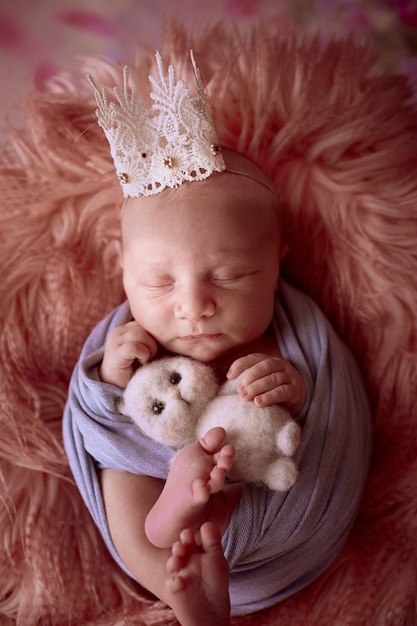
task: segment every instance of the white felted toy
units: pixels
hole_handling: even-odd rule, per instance
[[[204,436],[209,429],[221,425],[227,432],[226,442],[234,445],[236,451],[232,469],[229,474],[232,479],[254,483],[263,483],[272,490],[285,491],[292,487],[299,471],[292,457],[298,448],[300,437],[300,428],[285,409],[278,405],[260,408],[253,403],[241,399],[237,391],[237,380],[228,381],[219,387],[214,373],[211,368],[204,364],[186,357],[165,357],[140,367],[128,383],[119,407],[121,412],[132,419],[146,435],[158,442],[178,449]]]

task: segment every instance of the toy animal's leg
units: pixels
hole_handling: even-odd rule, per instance
[[[294,455],[298,448],[300,441],[300,433],[301,435],[300,427],[296,423],[291,421],[284,425],[279,432],[277,438],[277,446],[280,451],[286,456],[290,456]]]
[[[298,475],[298,470],[296,465],[292,459],[288,458],[280,458],[271,464],[268,469],[267,475],[264,481],[268,488],[275,491],[286,491],[291,488],[294,484]]]

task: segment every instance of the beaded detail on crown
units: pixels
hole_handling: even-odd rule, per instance
[[[174,189],[186,181],[198,181],[209,177],[214,171],[221,172],[225,167],[205,92],[193,54],[190,52],[195,78],[197,95],[193,98],[181,79],[175,83],[174,70],[170,65],[166,74],[160,54],[156,53],[159,80],[149,76],[153,89],[150,96],[154,103],[149,109],[143,100],[138,100],[136,85],[129,89],[129,74],[127,66],[123,71],[123,92],[114,87],[117,102],[108,102],[105,89],[99,90],[90,76],[86,76],[93,88],[98,107],[96,112],[99,124],[103,129],[109,143],[111,154],[125,197],[151,196],[161,192],[167,187]]]

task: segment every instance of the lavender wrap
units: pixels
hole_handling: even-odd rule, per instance
[[[343,547],[356,513],[366,477],[370,456],[371,424],[368,403],[359,372],[352,357],[314,302],[282,281],[275,308],[274,324],[283,357],[290,360],[304,378],[308,394],[306,405],[297,418],[302,427],[302,441],[297,457],[300,474],[294,487],[287,493],[273,492],[264,487],[246,485],[223,539],[223,545],[231,570],[230,587],[232,614],[237,615],[267,607],[290,595],[313,580],[333,561]],[[121,560],[110,537],[96,468],[105,467],[166,479],[172,450],[150,440],[115,409],[116,402],[121,393],[121,389],[98,381],[98,370],[108,332],[114,327],[131,319],[128,303],[124,303],[98,325],[87,340],[73,374],[63,420],[64,440],[72,471],[81,494],[114,559],[128,574],[132,575]]]

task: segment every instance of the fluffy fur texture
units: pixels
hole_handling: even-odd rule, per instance
[[[261,408],[252,403],[241,399],[237,392],[237,381],[231,379],[219,387],[214,371],[205,364],[186,357],[166,357],[151,362],[138,369],[127,385],[120,404],[120,411],[130,418],[147,435],[158,442],[178,449],[201,438],[212,428],[220,426],[226,429],[227,434],[226,443],[234,444],[236,452],[230,477],[244,482],[265,483],[271,490],[286,491],[292,487],[298,475],[298,469],[292,457],[298,449],[300,438],[300,428],[285,409],[277,405]]]
[[[317,300],[357,356],[368,386],[374,412],[375,444],[369,478],[358,518],[345,549],[330,569],[308,588],[264,613],[235,619],[235,624],[311,626],[337,624],[411,626],[416,623],[417,543],[417,429],[416,400],[417,364],[417,141],[417,112],[405,79],[380,75],[368,50],[350,40],[333,42],[322,48],[318,39],[298,41],[289,35],[256,30],[246,38],[217,28],[190,36],[178,28],[167,33],[161,56],[191,80],[188,49],[193,48],[209,93],[221,142],[246,154],[267,171],[279,189],[290,252],[283,269],[285,277]],[[62,445],[61,418],[69,377],[82,344],[94,324],[123,298],[118,255],[119,238],[118,219],[122,195],[113,171],[106,140],[95,123],[93,96],[80,77],[87,69],[99,84],[120,84],[121,70],[100,60],[90,61],[77,78],[56,80],[47,94],[33,93],[27,107],[27,130],[13,134],[2,156],[0,177],[1,353],[0,527],[3,545],[0,554],[0,613],[3,626],[170,624],[173,614],[120,572],[108,556],[71,479]],[[140,50],[131,76],[147,92],[153,52]]]

